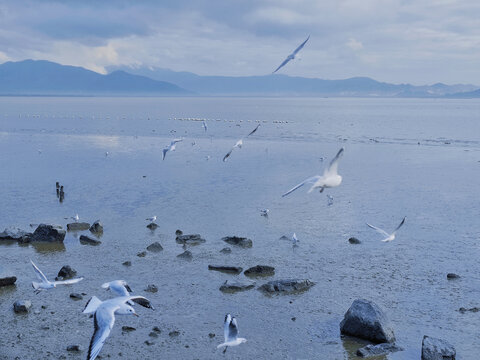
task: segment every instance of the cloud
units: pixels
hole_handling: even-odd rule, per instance
[[[363,45],[362,42],[355,40],[357,39],[351,38],[347,41],[346,46],[355,51],[357,51],[363,49]]]

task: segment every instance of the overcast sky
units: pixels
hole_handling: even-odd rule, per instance
[[[289,53],[310,35],[310,40],[300,53],[301,59],[288,64],[279,71],[287,75],[337,79],[359,76],[368,76],[380,81],[399,83],[430,84],[435,82],[480,84],[480,0],[220,0],[131,1],[81,0],[60,1],[48,0],[26,1],[22,0],[0,1],[0,61],[31,59],[44,59],[66,64],[82,66],[103,73],[108,65],[150,66],[197,73],[203,75],[261,75],[271,73]]]

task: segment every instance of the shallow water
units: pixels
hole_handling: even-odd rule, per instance
[[[116,358],[163,358],[202,359],[226,358],[353,359],[359,342],[340,339],[338,324],[353,300],[360,297],[376,301],[391,318],[398,342],[406,351],[389,355],[389,359],[419,359],[423,334],[444,338],[456,346],[459,359],[473,359],[480,350],[477,334],[479,313],[459,313],[458,308],[479,306],[479,225],[480,129],[478,100],[384,99],[173,98],[0,98],[0,229],[13,225],[30,231],[30,224],[55,223],[65,226],[77,212],[83,222],[103,221],[105,230],[98,247],[80,245],[77,233],[68,233],[63,247],[0,245],[0,271],[18,276],[16,288],[0,288],[0,312],[5,324],[0,331],[0,359],[85,358],[93,327],[92,320],[80,312],[90,295],[106,299],[111,295],[99,287],[105,281],[125,278],[136,293],[148,296],[157,308],[155,312],[137,306],[141,318],[119,317],[100,355]],[[307,278],[317,283],[311,290],[301,294],[268,297],[256,290],[223,295],[217,288],[227,279],[246,278],[207,270],[209,264],[249,267],[259,264],[275,266],[277,275],[270,279]],[[342,145],[347,148],[338,168],[344,180],[339,188],[307,194],[305,187],[282,199],[281,194],[309,176],[318,174]],[[34,274],[29,263],[30,258],[50,277],[54,277],[62,265],[69,264],[86,278],[81,283],[34,295],[31,286]],[[249,341],[222,354],[215,346],[223,341],[222,319],[227,311],[237,316],[241,335]],[[175,257],[184,250],[175,241],[175,229],[201,234],[208,242],[191,248],[194,260],[189,263]],[[252,249],[233,248],[229,255],[218,252],[227,245],[220,238],[229,235],[247,236],[255,242]],[[365,221],[389,230],[395,228],[405,215],[407,219],[394,242],[381,243],[381,236],[366,226]],[[262,125],[226,163],[220,161],[234,143],[254,128],[258,120]],[[30,299],[33,305],[29,315],[14,315],[11,304],[18,299]],[[165,250],[142,258],[135,255],[157,240]],[[162,161],[162,150],[174,136],[186,138]],[[65,202],[59,203],[55,194],[55,181],[65,186]],[[279,239],[283,234],[289,237],[296,231],[300,246],[293,249],[289,241]],[[80,344],[84,350],[79,356],[65,352],[68,344]],[[159,228],[152,232],[145,227],[151,215],[157,215]],[[204,132],[200,122],[177,118],[207,118],[208,132]],[[70,292],[88,293],[80,302],[69,298]],[[156,284],[160,292],[153,294],[142,291],[149,284]],[[163,330],[157,339],[148,336],[155,325]],[[460,273],[460,280],[446,281],[447,272]],[[361,239],[362,245],[350,245],[347,240],[351,235]],[[122,325],[134,326],[138,330],[122,334]],[[259,215],[262,208],[270,208],[268,219]],[[327,205],[326,193],[335,197],[332,207]],[[181,332],[177,338],[168,335],[173,329]],[[132,261],[131,268],[121,265],[126,260]],[[259,286],[271,278],[256,280]]]

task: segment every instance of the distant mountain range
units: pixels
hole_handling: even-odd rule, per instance
[[[389,97],[431,97],[480,98],[480,90],[477,86],[460,84],[454,85],[439,84],[420,86],[405,84],[392,84],[381,82],[365,77],[358,77],[341,80],[328,80],[288,76],[279,74],[272,74],[261,76],[234,77],[220,76],[202,76],[187,72],[179,72],[158,68],[109,67],[107,76],[80,67],[68,66],[41,60],[25,60],[18,62],[7,62],[0,65],[0,95],[27,96],[48,96],[52,95],[63,96],[190,96],[194,95],[217,96],[316,96]]]

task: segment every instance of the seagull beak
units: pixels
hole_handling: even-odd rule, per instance
[[[133,313],[134,316],[138,317],[140,316],[136,313]]]

